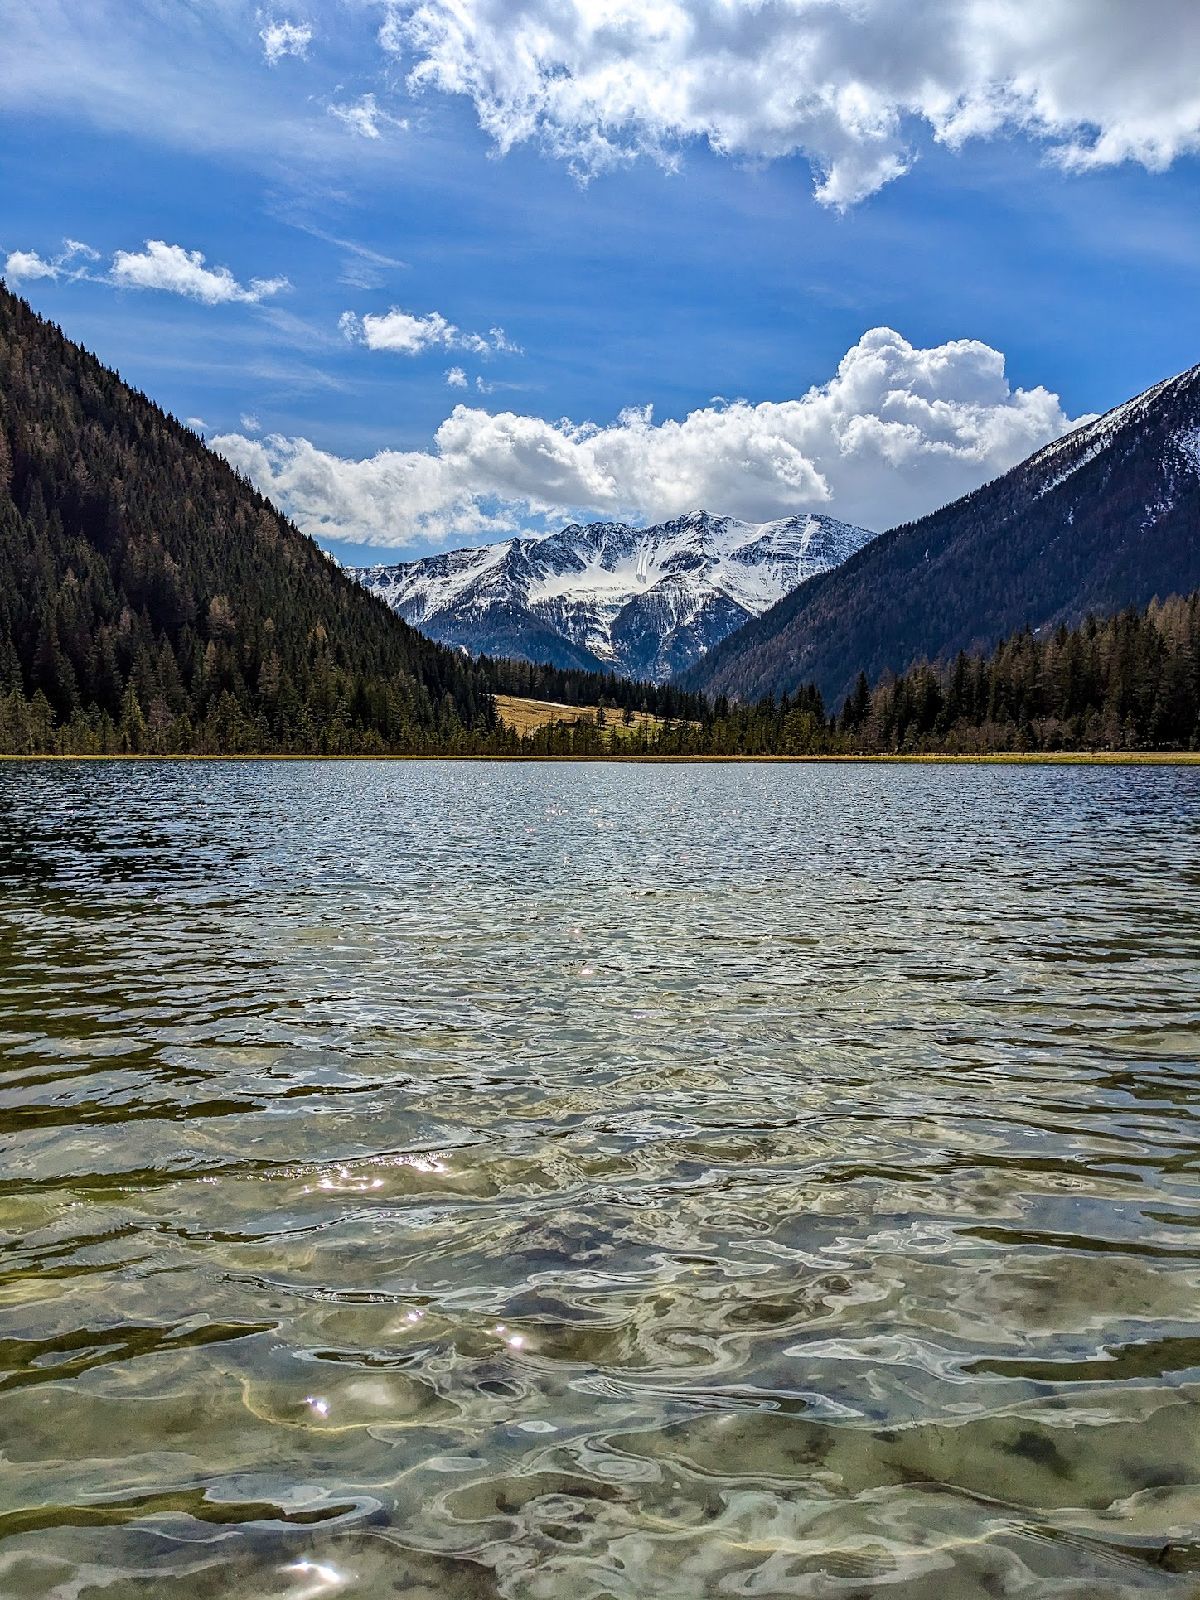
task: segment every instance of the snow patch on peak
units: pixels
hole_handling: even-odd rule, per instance
[[[874,535],[829,517],[809,513],[755,524],[697,509],[647,529],[611,522],[569,525],[557,531],[444,554],[409,563],[360,569],[356,576],[409,621],[452,643],[468,632],[474,648],[485,649],[491,635],[511,650],[515,629],[539,640],[540,660],[558,639],[627,675],[662,680],[687,667],[741,623],[765,611],[804,580],[841,562]]]
[[[1059,469],[1044,480],[1034,497],[1040,499],[1054,490],[1107,450],[1124,430],[1152,417],[1164,398],[1173,392],[1181,393],[1200,380],[1200,365],[1164,381],[1103,414],[1086,420],[1070,432],[1033,455],[1024,465],[1025,469],[1040,470],[1056,462],[1060,463]],[[1179,434],[1171,441],[1189,463],[1200,465],[1194,452],[1196,429],[1188,433]]]

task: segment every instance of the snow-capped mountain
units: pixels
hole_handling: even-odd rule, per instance
[[[747,620],[761,614],[806,579],[840,564],[874,536],[870,532],[820,515],[801,515],[754,525],[699,510],[652,527],[637,528],[621,523],[573,524],[548,535],[517,538],[477,548],[456,550],[412,562],[355,569],[353,575],[418,629],[437,640],[481,653],[512,656],[562,666],[615,671],[631,678],[662,682],[688,667]]]

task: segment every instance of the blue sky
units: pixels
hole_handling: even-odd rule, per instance
[[[173,413],[193,419],[343,560],[399,559],[577,515],[659,517],[697,504],[753,518],[815,508],[881,528],[974,486],[1063,429],[1200,359],[1200,216],[1194,108],[1172,86],[1178,35],[1149,85],[1121,79],[1117,24],[1095,83],[1080,82],[1072,27],[1103,31],[1109,7],[1055,0],[1063,64],[1029,92],[1032,110],[995,112],[989,39],[969,38],[942,73],[976,132],[967,138],[881,71],[867,128],[782,111],[748,128],[737,95],[759,115],[754,79],[794,38],[744,39],[716,110],[704,88],[713,70],[696,38],[634,40],[639,104],[678,82],[693,52],[699,87],[649,120],[597,102],[609,79],[577,45],[538,82],[583,85],[566,106],[543,102],[530,138],[528,84],[503,104],[508,55],[535,0],[476,4],[475,32],[448,36],[436,2],[413,5],[98,4],[84,25],[64,6],[0,3],[11,56],[0,72],[0,248],[12,286]],[[827,44],[819,84],[863,83],[863,44],[855,38]],[[671,21],[738,9],[740,0],[663,0]],[[569,0],[589,20],[625,0]],[[810,0],[776,0],[789,28]],[[881,327],[900,339],[861,341]]]

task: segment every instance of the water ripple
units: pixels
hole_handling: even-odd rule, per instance
[[[1085,1597],[1200,1593],[1200,775],[1193,769],[717,768],[251,763],[212,765],[29,764],[0,770],[0,1593],[24,1600],[119,1596],[595,1600],[723,1596]]]

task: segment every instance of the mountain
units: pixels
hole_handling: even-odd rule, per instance
[[[1078,622],[1089,613],[1106,614],[1200,588],[1200,366],[1162,383],[1046,447],[1007,474],[949,506],[878,537],[836,569],[808,583],[721,643],[682,680],[687,688],[746,699],[789,692],[815,681],[830,705],[840,703],[862,670],[872,682],[886,671],[900,672],[917,660],[985,652],[1004,634]]]
[[[470,728],[485,734],[495,719],[488,684],[473,663],[417,634],[347,576],[202,441],[0,285],[0,681],[0,749],[90,751],[383,750],[442,747]]]
[[[473,549],[462,549],[407,563],[357,569],[358,581],[428,636],[477,654],[512,656],[569,668],[610,671],[660,684],[697,662],[713,646],[809,578],[839,564],[873,537],[869,532],[819,515],[802,515],[755,525],[697,511],[642,530],[620,523],[573,524],[547,536],[519,538]]]

